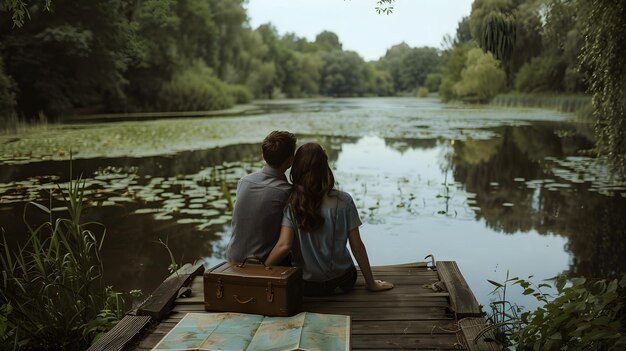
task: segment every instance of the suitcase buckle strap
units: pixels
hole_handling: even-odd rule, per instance
[[[220,299],[223,297],[223,286],[222,282],[220,278],[217,279],[216,296],[219,300]]]
[[[274,291],[271,282],[268,282],[266,290],[266,298],[268,302],[272,303],[274,298]]]

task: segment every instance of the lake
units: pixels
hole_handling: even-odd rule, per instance
[[[0,223],[10,240],[17,241],[24,236],[23,212],[33,224],[46,218],[35,206],[25,206],[29,200],[52,206],[55,217],[66,213],[59,188],[70,178],[70,152],[74,177],[82,173],[89,200],[84,219],[102,222],[107,228],[103,251],[106,282],[119,290],[141,289],[148,294],[168,275],[169,255],[159,240],[167,241],[176,259],[182,263],[203,259],[208,267],[220,261],[230,234],[231,203],[239,177],[262,168],[260,142],[268,132],[278,129],[296,133],[300,143],[317,140],[327,149],[339,188],[352,194],[364,224],[360,229],[372,264],[377,265],[421,261],[430,253],[438,260],[455,260],[481,304],[488,304],[493,287],[487,280],[503,281],[507,270],[513,276],[526,277],[532,275],[535,282],[564,273],[596,277],[611,277],[626,271],[626,184],[613,181],[603,164],[592,157],[593,126],[577,122],[573,115],[547,110],[441,104],[435,99],[391,98],[338,99],[265,101],[242,115],[229,117],[204,117],[97,123],[52,124],[19,129],[18,133],[0,136]],[[531,308],[537,305],[518,291],[512,294],[512,300]]]

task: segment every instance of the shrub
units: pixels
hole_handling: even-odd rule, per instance
[[[568,280],[564,277],[559,277],[556,281],[556,285],[558,296],[533,312],[526,312],[521,315],[521,322],[523,327],[512,336],[518,341],[518,350],[611,350],[622,350],[626,348],[626,275],[620,279],[608,280],[588,280],[581,277]]]
[[[174,75],[171,81],[164,84],[161,88],[157,105],[159,110],[164,111],[191,111],[216,110],[228,108],[233,106],[234,102],[229,90],[229,86],[215,77],[211,69],[202,62],[198,62]]]
[[[84,184],[79,181],[71,181],[66,192],[69,217],[53,219],[51,210],[43,205],[30,203],[49,215],[49,220],[41,225],[33,228],[28,225],[29,236],[26,242],[15,250],[10,249],[5,236],[0,246],[0,260],[3,278],[0,283],[0,349],[43,349],[84,350],[97,335],[111,328],[125,312],[126,306],[121,296],[104,285],[100,252],[105,229],[96,223],[82,223],[81,218],[84,189]]]
[[[563,90],[562,84],[565,73],[566,64],[561,60],[553,56],[546,55],[533,58],[531,61],[523,65],[515,76],[515,88],[520,92],[534,92],[559,91]]]
[[[253,99],[253,95],[251,91],[244,85],[228,85],[228,92],[236,104],[242,104],[249,103]]]
[[[423,98],[428,96],[429,90],[425,87],[421,87],[417,89],[416,96],[420,98]]]
[[[626,274],[621,279],[605,280],[592,280],[580,277],[568,279],[565,275],[555,278],[556,297],[543,293],[540,288],[552,288],[549,284],[543,283],[536,285],[526,279],[509,278],[508,273],[504,283],[488,281],[496,287],[492,293],[498,295],[499,299],[490,304],[492,312],[488,317],[496,331],[496,338],[506,346],[512,346],[517,350],[622,350],[626,348]],[[521,308],[506,300],[507,285],[519,285],[523,290],[523,294],[533,296],[544,305],[533,311],[522,312]]]
[[[439,89],[442,82],[442,75],[438,73],[430,73],[426,76],[425,85],[429,92],[437,92]]]
[[[477,47],[469,51],[467,55],[466,67],[461,71],[461,80],[453,86],[453,93],[460,99],[467,102],[472,102],[485,103],[498,94],[504,88],[505,80],[505,73],[500,67],[500,62],[494,58],[491,53],[486,53]]]

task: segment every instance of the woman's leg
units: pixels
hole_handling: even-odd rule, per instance
[[[342,276],[323,282],[317,282],[303,281],[303,294],[309,296],[326,296],[350,291],[353,287],[357,278],[357,272],[355,267],[353,266],[346,271]]]

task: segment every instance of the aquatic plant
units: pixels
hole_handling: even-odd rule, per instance
[[[554,297],[541,291],[542,288],[553,288],[550,284],[543,283],[536,285],[528,280],[508,277],[508,272],[504,283],[488,281],[496,287],[493,292],[501,298],[491,303],[491,313],[487,313],[498,338],[505,346],[512,346],[517,350],[623,350],[626,346],[626,274],[619,279],[588,279],[581,277],[568,278],[562,275],[554,279],[556,293]],[[506,290],[509,285],[520,285],[524,290],[523,294],[533,296],[544,305],[533,311],[523,311],[519,306],[506,300]]]
[[[84,196],[84,182],[80,179],[70,181],[63,193],[68,213],[67,218],[54,218],[50,207],[32,201],[26,206],[23,218],[28,230],[28,240],[15,248],[7,242],[5,232],[0,247],[0,262],[2,266],[2,279],[0,283],[0,344],[3,349],[17,349],[24,347],[35,349],[84,350],[96,336],[111,328],[126,312],[126,302],[123,296],[104,284],[102,261],[100,252],[106,229],[101,224],[93,222],[82,223],[81,219]],[[43,224],[32,227],[25,216],[30,205],[49,215]]]

